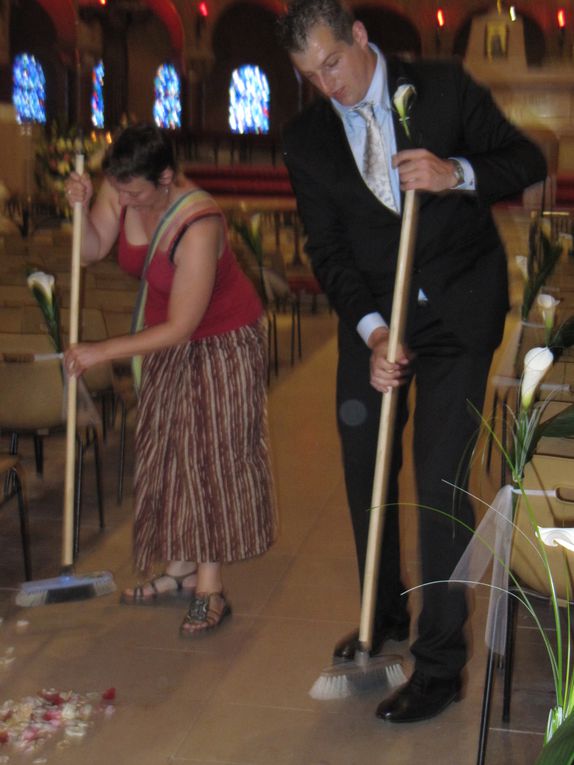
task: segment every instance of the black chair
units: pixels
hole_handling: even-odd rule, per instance
[[[30,554],[28,512],[28,507],[24,489],[24,480],[22,467],[18,456],[9,454],[0,454],[0,475],[5,475],[4,492],[4,502],[10,499],[16,494],[18,506],[25,577],[29,581],[32,577],[32,570]]]

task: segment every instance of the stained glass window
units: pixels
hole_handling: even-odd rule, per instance
[[[92,87],[91,110],[91,116],[92,124],[95,128],[104,129],[104,66],[101,59],[92,70]]]
[[[45,123],[46,119],[45,104],[46,92],[46,82],[44,73],[41,65],[35,57],[29,54],[24,53],[16,56],[13,65],[13,102],[16,112],[16,118],[18,123],[32,122]]]
[[[181,127],[181,109],[180,80],[174,66],[170,64],[163,64],[158,68],[154,83],[155,97],[155,101],[153,111],[153,115],[155,123],[158,127],[172,129]]]
[[[269,132],[269,106],[270,92],[268,80],[265,74],[258,66],[250,65],[244,65],[232,72],[231,83],[229,89],[229,125],[233,133],[257,133],[261,134]]]

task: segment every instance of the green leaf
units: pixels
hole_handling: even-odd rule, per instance
[[[539,756],[536,761],[535,765],[573,765],[574,761],[574,716],[570,715],[560,726],[549,742],[545,744]]]
[[[574,345],[574,316],[571,316],[559,327],[553,336],[549,344],[549,345],[556,359],[559,357],[565,349]]]
[[[548,437],[561,437],[563,438],[574,437],[574,403],[568,407],[543,423],[538,426],[535,436],[537,439],[543,436]]]

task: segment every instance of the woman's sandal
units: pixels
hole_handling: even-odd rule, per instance
[[[222,592],[216,592],[214,593],[196,593],[193,597],[187,613],[180,627],[180,635],[183,637],[196,637],[219,626],[225,618],[231,614],[231,608]]]
[[[190,598],[189,595],[195,592],[195,586],[189,587],[184,586],[185,581],[191,577],[195,577],[197,573],[197,569],[182,575],[174,575],[164,572],[140,585],[135,586],[131,594],[122,591],[120,598],[120,603],[127,605],[150,606],[159,605],[163,602]],[[157,583],[163,578],[167,578],[175,585],[165,590],[158,589]],[[150,594],[145,592],[146,588],[151,590]]]

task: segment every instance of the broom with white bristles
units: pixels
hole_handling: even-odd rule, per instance
[[[384,522],[384,503],[387,499],[398,394],[398,388],[392,388],[383,395],[378,437],[376,461],[371,504],[369,532],[366,556],[359,634],[359,645],[353,661],[336,664],[324,670],[314,684],[309,693],[312,698],[323,700],[341,698],[386,684],[393,688],[406,682],[401,656],[384,654],[370,657],[374,624],[376,589],[380,564],[380,551]],[[388,360],[394,363],[403,338],[406,320],[415,238],[417,211],[415,191],[410,190],[405,193],[405,199],[389,333]]]

